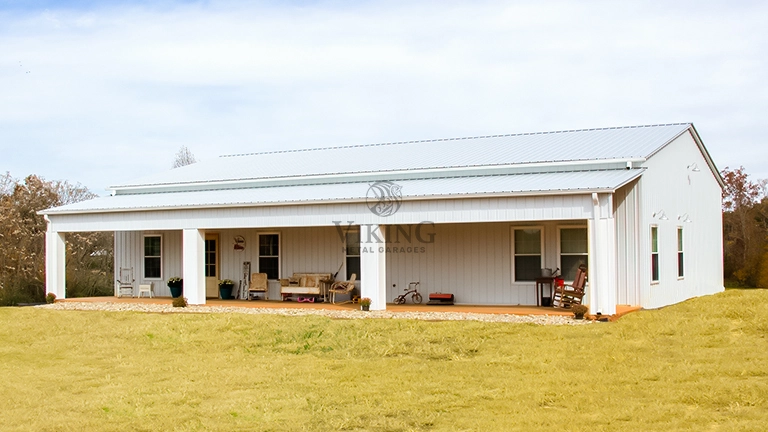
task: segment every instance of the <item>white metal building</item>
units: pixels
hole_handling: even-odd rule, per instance
[[[722,265],[721,177],[692,124],[655,125],[391,143],[223,156],[112,187],[112,195],[43,211],[48,221],[46,264],[47,291],[66,298],[64,263],[66,233],[82,231],[115,231],[115,268],[135,268],[137,283],[154,283],[156,295],[169,295],[165,280],[176,275],[184,278],[184,294],[192,304],[204,304],[207,297],[215,296],[216,279],[241,280],[243,262],[270,276],[270,298],[279,298],[279,278],[298,272],[338,273],[338,280],[359,272],[361,296],[373,298],[372,309],[382,309],[411,281],[421,281],[422,292],[453,292],[458,304],[536,305],[534,280],[542,268],[562,268],[567,279],[583,261],[589,268],[587,303],[593,313],[612,314],[621,303],[652,308],[723,290]],[[383,201],[375,208],[374,194],[384,191],[402,199]],[[371,188],[378,181],[391,189]]]

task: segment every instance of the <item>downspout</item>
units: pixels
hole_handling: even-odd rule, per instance
[[[590,308],[592,313],[602,313],[598,306],[595,272],[592,270],[597,264],[599,260],[599,252],[597,249],[597,245],[596,238],[598,229],[598,221],[600,214],[600,204],[598,194],[593,192],[592,194],[593,212],[592,229],[589,236],[589,247],[592,252],[590,268],[588,268],[588,273],[589,282],[589,288]]]

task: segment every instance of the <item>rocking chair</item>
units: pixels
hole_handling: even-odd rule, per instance
[[[119,275],[119,279],[117,279],[118,289],[118,297],[122,297],[123,295],[127,294],[133,297],[134,284],[135,280],[133,274],[133,268],[120,268]]]
[[[562,285],[556,286],[553,296],[552,307],[566,308],[570,308],[574,305],[581,304],[585,293],[585,284],[587,276],[587,265],[581,264],[578,269],[575,278],[571,285]]]
[[[268,279],[266,273],[252,273],[250,283],[248,289],[248,294],[247,299],[250,300],[254,298],[258,294],[263,294],[264,300],[268,300]]]
[[[354,282],[356,278],[356,274],[353,273],[351,276],[349,281],[341,281],[333,283],[329,291],[331,295],[331,304],[339,304],[352,303],[351,294],[355,286]],[[336,303],[336,294],[345,294],[350,295],[350,300],[345,301],[340,303]]]

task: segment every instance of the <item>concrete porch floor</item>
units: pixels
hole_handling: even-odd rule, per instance
[[[573,314],[568,310],[547,307],[508,305],[491,306],[479,305],[445,305],[407,304],[401,305],[387,304],[387,311],[394,312],[445,312],[495,314],[526,315],[552,315],[569,316]],[[350,303],[342,304],[320,303],[308,303],[292,301],[268,300],[234,300],[206,299],[206,306],[219,306],[253,308],[288,308],[311,309],[342,310],[358,309],[359,305]],[[97,302],[120,303],[153,304],[170,304],[172,299],[168,297],[139,298],[135,297],[88,297],[84,298],[72,298],[56,300],[66,302]],[[639,306],[619,305],[614,319],[634,311],[641,309]]]

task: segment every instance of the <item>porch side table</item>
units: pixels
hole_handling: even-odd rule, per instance
[[[537,306],[541,306],[544,298],[544,286],[547,285],[549,286],[549,293],[550,303],[552,298],[553,292],[553,286],[555,277],[541,277],[535,279],[536,287],[536,296]]]

